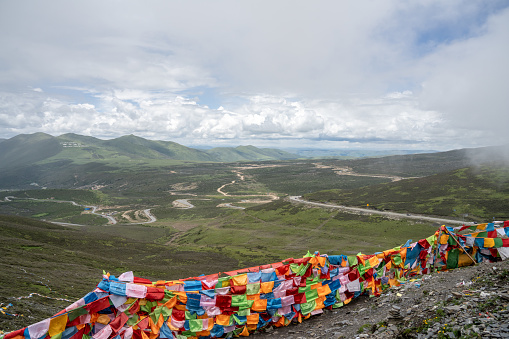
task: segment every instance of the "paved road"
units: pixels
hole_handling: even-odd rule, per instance
[[[141,222],[129,223],[129,225],[142,224],[147,224],[152,223],[158,220],[156,218],[152,213],[151,215],[150,209],[146,209],[142,211],[144,212],[144,214],[150,219],[149,221]]]
[[[331,204],[312,202],[303,199],[299,196],[289,196],[290,200],[296,202],[319,207],[326,208],[330,208],[342,210],[351,212],[373,214],[383,215],[389,217],[398,218],[402,218],[418,220],[422,220],[434,222],[442,224],[448,224],[473,225],[473,222],[466,222],[452,219],[438,218],[420,215],[413,215],[408,214],[385,211],[379,211],[370,209],[344,206]]]

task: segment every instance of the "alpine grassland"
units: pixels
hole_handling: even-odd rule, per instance
[[[508,213],[509,201],[509,168],[500,165],[470,167],[420,178],[410,179],[378,185],[364,187],[354,190],[333,190],[319,191],[304,195],[305,198],[313,201],[330,202],[341,205],[356,206],[368,206],[380,210],[388,210],[406,213],[412,213],[451,217],[480,222],[492,220],[501,220],[509,217]]]

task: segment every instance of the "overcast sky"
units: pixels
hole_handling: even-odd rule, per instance
[[[0,5],[0,138],[9,138],[22,133],[45,132],[55,136],[71,132],[105,139],[131,134],[151,139],[175,141],[185,145],[253,145],[263,147],[426,149],[442,150],[509,143],[509,1],[435,1],[251,1],[127,1],[123,0],[41,1],[1,0]]]

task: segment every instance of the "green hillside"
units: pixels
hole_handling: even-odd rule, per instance
[[[49,135],[42,133],[36,133],[28,135],[22,134],[4,141],[0,143],[0,169],[9,168],[17,168],[29,165],[56,155],[63,149],[57,139]]]
[[[28,189],[33,182],[45,187],[60,188],[77,188],[99,182],[104,186],[117,182],[118,172],[127,173],[130,185],[136,180],[135,186],[143,185],[147,171],[158,176],[161,172],[168,173],[170,166],[198,163],[214,163],[249,161],[276,160],[295,158],[293,154],[273,149],[261,149],[251,146],[232,148],[226,148],[213,152],[208,152],[191,148],[169,141],[152,141],[132,135],[106,140],[69,133],[56,137],[42,133],[20,135],[2,142],[0,148],[0,189]],[[138,180],[134,173],[140,174]],[[165,178],[160,183],[164,184]]]
[[[425,176],[467,167],[484,163],[501,163],[506,162],[509,157],[509,145],[496,146],[454,150],[450,151],[430,153],[387,156],[378,158],[355,159],[336,161],[332,160],[326,161],[323,163],[350,167],[356,172],[361,173],[382,174],[399,175],[404,177]]]
[[[153,141],[132,135],[124,136],[109,140],[103,140],[96,138],[69,133],[56,137],[42,133],[36,133],[27,135],[20,135],[4,141],[0,147],[0,168],[16,168],[24,166],[39,165],[63,160],[78,164],[82,164],[93,161],[97,161],[109,164],[123,164],[139,161],[168,160],[183,162],[225,162],[275,160],[294,159],[298,156],[279,150],[273,149],[260,149],[253,146],[240,146],[236,148],[223,148],[204,151],[191,148],[169,141]],[[170,162],[166,164],[175,164]]]
[[[389,210],[407,213],[412,213],[442,216],[449,216],[477,221],[509,219],[509,167],[501,165],[470,167],[416,179],[410,179],[370,186],[352,190],[331,190],[321,191],[304,195],[306,199],[325,202],[326,201],[341,205],[354,206],[367,206],[382,210]]]
[[[255,259],[262,263],[274,262],[289,257],[299,257],[308,251],[318,251],[329,254],[345,254],[370,253],[391,248],[403,244],[409,239],[420,239],[432,234],[437,228],[429,223],[417,223],[406,220],[391,220],[376,216],[361,216],[320,208],[311,208],[301,205],[296,205],[283,200],[273,202],[249,208],[243,211],[236,211],[226,217],[210,219],[206,222],[185,232],[172,243],[179,248],[192,248],[198,251],[222,253],[242,261],[248,259]]]
[[[57,137],[58,140],[62,142],[76,142],[80,143],[84,145],[100,145],[103,141],[103,140],[93,137],[80,135],[72,133],[68,133]]]
[[[163,159],[170,159],[192,161],[214,161],[214,159],[209,156],[204,152],[183,146],[174,142],[156,141],[147,140],[133,135],[129,135],[105,141],[101,144],[107,148],[118,151],[119,154],[134,158]]]
[[[235,148],[227,147],[218,147],[205,151],[218,161],[227,162],[233,162],[250,160],[251,161],[283,160],[297,159],[298,156],[281,150],[264,148],[264,149],[257,148],[253,146],[239,146]]]

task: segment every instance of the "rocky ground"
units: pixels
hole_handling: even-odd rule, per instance
[[[253,335],[253,339],[302,338],[419,338],[509,338],[509,261],[493,263],[484,263],[473,266],[422,276],[420,279],[386,291],[378,298],[360,297],[343,307],[305,320],[300,324],[293,324],[283,328],[269,328],[264,332]]]

